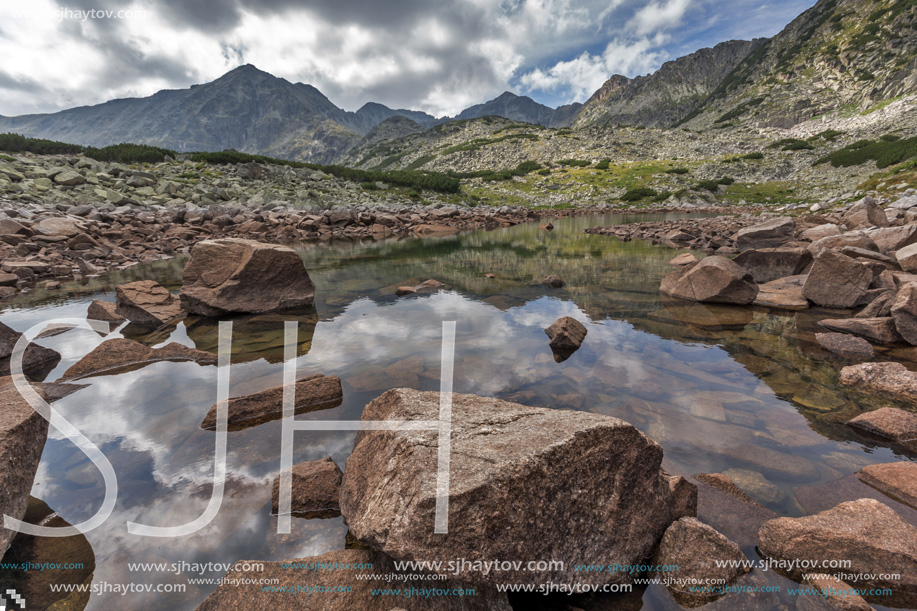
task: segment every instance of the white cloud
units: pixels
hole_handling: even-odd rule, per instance
[[[628,28],[632,28],[639,35],[647,35],[661,30],[670,29],[679,25],[692,0],[669,0],[663,4],[657,1],[647,5],[637,12],[628,24]]]

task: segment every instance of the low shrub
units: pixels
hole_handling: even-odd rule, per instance
[[[641,200],[645,198],[657,196],[658,194],[654,189],[646,187],[637,187],[627,190],[620,198],[621,200],[627,202],[633,202]]]
[[[861,164],[871,160],[875,160],[877,168],[882,169],[908,160],[917,157],[917,137],[904,139],[890,140],[883,138],[876,140],[859,140],[827,155],[815,161],[814,165],[829,163],[834,167],[849,167]]]

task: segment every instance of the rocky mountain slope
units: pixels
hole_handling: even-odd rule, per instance
[[[539,103],[526,96],[519,96],[509,92],[505,92],[496,98],[487,102],[469,107],[453,118],[453,120],[464,120],[492,116],[500,117],[516,121],[549,127],[564,127],[569,125],[582,105],[578,103],[564,106],[554,109]]]
[[[820,0],[816,5],[796,18],[781,32],[756,48],[730,73],[698,108],[682,122],[688,128],[697,129],[739,127],[744,129],[764,126],[788,128],[812,118],[831,115],[835,118],[870,112],[900,97],[917,91],[917,4],[912,0]]]
[[[751,52],[761,46],[766,39],[757,39],[753,41],[728,41],[666,63],[657,71],[649,75],[630,78],[620,75],[614,75],[586,102],[576,116],[575,126],[598,125],[639,125],[657,127],[668,127],[687,116],[706,100],[728,74]]]
[[[93,146],[100,146],[128,142],[156,145],[178,151],[211,151],[229,148],[283,158],[321,162],[329,162],[348,149],[374,126],[391,116],[406,116],[430,125],[436,119],[418,111],[392,110],[380,104],[367,104],[355,113],[339,109],[317,89],[302,83],[294,84],[245,64],[214,81],[182,90],[164,90],[146,98],[121,99],[94,106],[76,108],[52,114],[0,118],[0,132],[11,131],[25,135]]]

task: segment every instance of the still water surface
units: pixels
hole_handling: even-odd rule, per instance
[[[455,392],[498,396],[529,405],[590,411],[628,420],[664,447],[666,470],[679,474],[726,472],[754,499],[779,515],[802,516],[813,493],[868,464],[915,458],[850,434],[842,422],[876,404],[839,388],[837,371],[844,363],[818,348],[813,336],[826,312],[795,313],[681,303],[659,296],[658,286],[676,252],[649,244],[584,234],[587,226],[646,220],[651,217],[613,216],[561,219],[552,233],[530,225],[444,238],[310,244],[299,247],[316,287],[315,310],[300,316],[243,317],[235,320],[230,393],[238,396],[281,384],[283,319],[300,320],[298,375],[333,374],[343,378],[344,404],[299,419],[358,419],[366,403],[391,387],[438,390],[441,322],[457,320]],[[83,570],[69,572],[67,581],[118,584],[187,584],[184,594],[93,594],[87,608],[193,609],[216,586],[188,583],[188,578],[221,578],[225,569],[198,574],[186,564],[169,570],[130,570],[133,563],[230,563],[240,559],[276,560],[310,556],[343,548],[347,530],[341,519],[295,520],[292,535],[278,535],[270,512],[271,482],[279,470],[280,424],[278,420],[229,434],[227,487],[221,511],[211,525],[194,535],[175,539],[144,538],[126,533],[126,521],[167,527],[190,522],[204,511],[211,494],[214,434],[198,426],[215,399],[216,367],[187,363],[156,363],[133,372],[89,378],[89,386],[54,405],[105,453],[119,476],[119,504],[105,525],[85,535],[92,553],[80,539],[17,541],[23,556],[53,563],[88,559]],[[114,285],[147,277],[177,291],[184,259],[141,265],[51,293],[37,289],[4,306],[2,321],[20,331],[54,317],[84,317],[91,299],[113,300]],[[74,524],[93,516],[105,494],[101,476],[88,458],[52,429],[32,493],[60,518]],[[172,330],[152,335],[127,327],[116,333],[153,345],[174,341],[215,352],[217,323],[191,317]],[[332,457],[342,468],[352,446],[353,432],[299,432],[295,441],[295,462]],[[543,329],[560,316],[573,316],[589,330],[584,346],[567,361],[555,363]],[[50,382],[103,339],[90,331],[75,330],[40,341],[64,355]],[[437,293],[397,297],[394,289],[433,278],[448,285]],[[38,597],[49,576],[4,573],[4,577]],[[678,608],[660,587],[643,592],[643,609]],[[548,289],[537,284],[546,274],[559,274],[568,284],[562,289]],[[891,356],[910,366],[917,366],[917,351],[896,349]],[[62,595],[30,604],[40,609]],[[744,545],[746,553],[755,559],[753,545]]]

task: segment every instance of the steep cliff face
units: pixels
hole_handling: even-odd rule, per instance
[[[752,52],[730,72],[699,108],[682,122],[688,127],[698,129],[717,127],[789,127],[817,116],[838,111],[849,113],[863,113],[897,97],[917,91],[917,2],[913,0],[820,0],[816,5],[799,16],[782,31]]]
[[[764,38],[751,41],[728,41],[666,63],[653,74],[631,78],[615,74],[585,103],[573,122],[576,127],[591,125],[641,125],[651,127],[669,127],[687,116],[704,102],[730,72],[751,52],[765,43]]]

